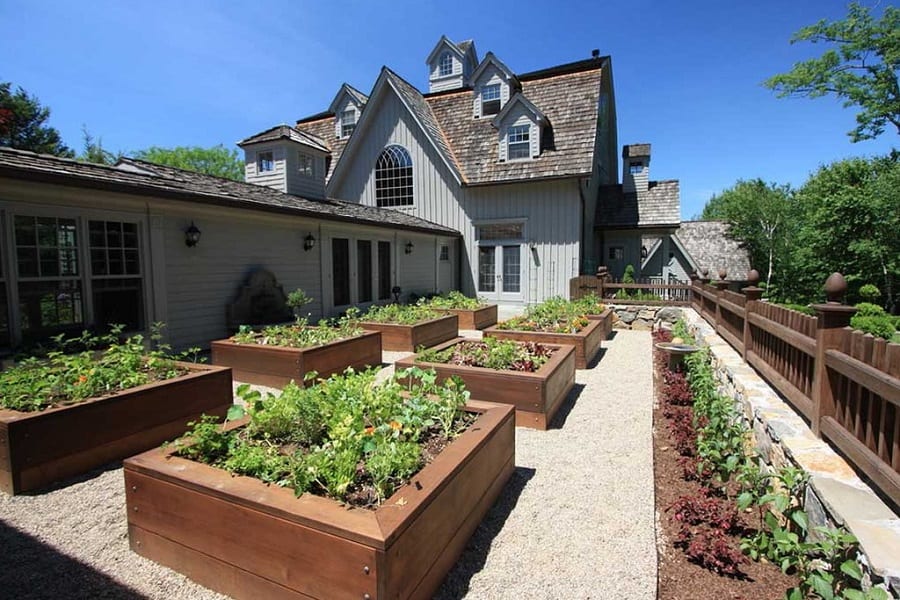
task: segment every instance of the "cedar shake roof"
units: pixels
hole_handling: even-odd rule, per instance
[[[592,171],[597,125],[600,88],[607,57],[598,57],[519,75],[523,95],[545,115],[549,123],[542,135],[541,156],[531,160],[499,162],[499,132],[491,123],[491,118],[473,119],[473,90],[466,88],[424,95],[390,69],[384,68],[385,75],[450,164],[454,166],[465,185],[477,185],[535,179],[590,176]],[[331,147],[332,161],[326,181],[330,178],[348,141],[335,138],[332,113],[321,113],[298,121],[295,128],[319,136]]]
[[[739,242],[730,236],[728,223],[720,221],[684,221],[675,235],[676,235],[697,266],[698,270],[705,268],[709,270],[708,276],[713,280],[719,280],[718,271],[723,268],[727,271],[727,280],[738,281],[745,280],[746,275],[751,268],[748,251]]]
[[[680,193],[678,180],[649,181],[647,194],[625,193],[621,184],[601,186],[595,222],[598,229],[624,229],[658,227],[678,227],[680,220]]]
[[[258,210],[366,225],[405,229],[440,235],[459,236],[457,231],[398,211],[365,206],[359,204],[333,200],[315,201],[262,186],[245,183],[123,157],[115,166],[102,165],[0,147],[0,177],[42,182],[86,188],[107,190],[146,196]]]
[[[285,124],[282,124],[269,129],[247,138],[238,142],[237,145],[241,147],[252,144],[261,143],[283,139],[287,139],[326,152],[330,152],[330,149],[322,138],[308,132],[299,130]]]

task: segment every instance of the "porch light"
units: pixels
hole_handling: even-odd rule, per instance
[[[407,241],[405,245],[405,253],[407,254],[411,254],[413,250],[414,246],[412,242],[411,241]]]
[[[310,232],[304,239],[303,247],[306,252],[314,248],[316,240]]]
[[[646,259],[648,255],[648,251],[646,247],[647,246],[642,246],[641,249],[641,257],[642,259]]]
[[[196,246],[199,242],[201,236],[201,232],[192,221],[189,227],[185,231],[185,243],[187,247],[192,247]]]

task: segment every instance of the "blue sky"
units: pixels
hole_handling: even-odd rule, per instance
[[[274,0],[259,3],[185,0],[57,2],[0,0],[0,79],[22,86],[52,110],[50,124],[59,129],[68,146],[81,150],[83,125],[109,149],[127,152],[151,146],[227,144],[272,126],[325,110],[344,80],[367,93],[385,64],[424,91],[428,86],[424,60],[442,33],[454,40],[474,38],[480,56],[491,50],[517,73],[587,58],[594,47],[612,58],[618,117],[618,143],[652,143],[651,179],[680,179],[684,219],[698,214],[710,196],[747,177],[800,185],[819,165],[850,156],[883,154],[896,145],[897,135],[890,130],[875,141],[852,144],[846,134],[854,125],[854,112],[833,99],[778,99],[759,82],[822,50],[809,44],[788,45],[792,32],[821,18],[836,19],[846,15],[846,3],[828,0],[732,2],[724,1],[536,2],[466,2],[325,2]]]

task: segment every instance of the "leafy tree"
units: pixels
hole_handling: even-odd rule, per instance
[[[766,289],[771,290],[773,276],[785,263],[790,230],[793,224],[789,216],[793,209],[791,188],[787,185],[767,184],[758,178],[750,181],[739,180],[734,186],[711,198],[704,208],[700,218],[704,220],[722,220],[730,223],[730,234],[745,244],[750,256],[751,263],[754,267],[766,265]]]
[[[844,107],[856,105],[862,110],[856,115],[857,127],[848,134],[853,142],[874,138],[882,134],[886,125],[890,122],[900,134],[900,91],[898,87],[897,72],[900,67],[900,9],[887,5],[881,18],[876,20],[869,13],[869,9],[851,2],[846,19],[830,22],[823,20],[799,30],[791,39],[791,43],[806,41],[830,46],[821,57],[797,63],[789,72],[777,75],[765,81],[764,85],[776,91],[779,97],[791,96],[820,97],[831,93],[844,100]]]
[[[154,163],[240,181],[244,180],[244,162],[239,158],[237,150],[229,150],[220,144],[210,148],[205,148],[196,146],[188,147],[181,146],[172,148],[152,147],[134,152],[134,158]]]
[[[50,115],[50,109],[42,106],[37,98],[30,95],[19,85],[14,93],[10,82],[0,82],[0,145],[25,150],[70,158],[74,157],[74,152],[62,142],[60,134],[56,129],[45,124]]]
[[[101,164],[110,165],[115,164],[116,161],[123,156],[123,152],[112,152],[105,149],[102,144],[102,138],[97,138],[96,141],[84,125],[82,128],[83,142],[83,151],[78,157],[79,160]]]

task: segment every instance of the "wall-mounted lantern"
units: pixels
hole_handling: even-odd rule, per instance
[[[642,259],[646,259],[648,255],[648,251],[647,247],[642,245],[641,250],[641,257]]]
[[[185,243],[187,247],[192,247],[196,246],[199,242],[201,236],[201,232],[192,221],[189,227],[185,231]]]
[[[312,234],[313,233],[309,233],[304,239],[303,247],[306,252],[314,248],[316,240]]]
[[[407,241],[405,245],[405,254],[411,254],[413,250],[414,246],[412,242],[411,241]]]

